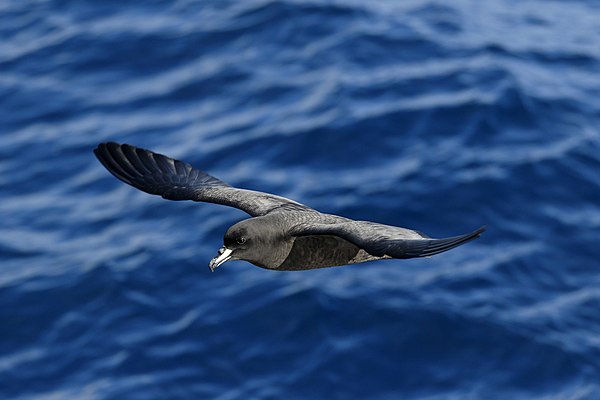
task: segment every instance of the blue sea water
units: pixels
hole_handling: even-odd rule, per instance
[[[173,1],[3,0],[0,9],[0,399],[600,399],[600,4],[594,0],[327,1],[323,0]],[[429,259],[393,260],[302,272],[269,271],[232,261],[211,274],[207,265],[220,246],[226,227],[247,216],[241,211],[215,205],[169,201],[142,193],[114,179],[94,158],[92,148],[108,140],[136,144],[189,162],[233,185],[287,196],[325,212],[417,229],[438,237],[458,235],[486,223],[488,230],[478,241]]]

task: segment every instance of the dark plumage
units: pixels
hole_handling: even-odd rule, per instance
[[[224,238],[224,245],[210,263],[211,271],[230,259],[245,260],[263,268],[281,270],[303,270],[358,263],[377,259],[427,257],[449,250],[476,238],[484,231],[483,227],[464,235],[440,239],[432,239],[417,231],[365,221],[356,221],[335,215],[321,213],[311,208],[286,198],[266,193],[235,188],[183,162],[129,145],[110,142],[101,144],[93,151],[98,159],[115,177],[147,193],[159,195],[168,200],[189,200],[214,203],[238,208],[253,216],[228,228]]]

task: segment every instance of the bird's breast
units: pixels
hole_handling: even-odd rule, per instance
[[[357,246],[343,239],[336,236],[324,235],[316,235],[314,236],[305,236],[295,238],[289,254],[282,264],[277,267],[278,270],[301,270],[321,268],[333,266],[343,265],[351,263],[360,250]]]

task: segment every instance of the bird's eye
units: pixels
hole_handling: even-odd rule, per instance
[[[246,243],[246,238],[244,237],[239,237],[238,239],[237,237],[237,242],[238,244],[242,244]]]

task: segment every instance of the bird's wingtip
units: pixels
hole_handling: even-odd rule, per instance
[[[479,236],[487,230],[487,225],[484,225],[480,227],[473,232],[475,235]]]

